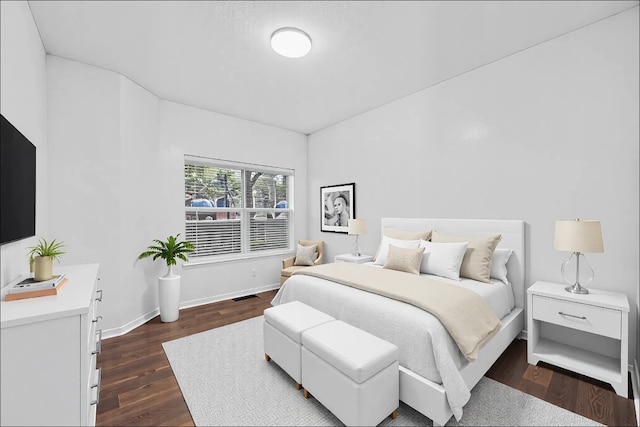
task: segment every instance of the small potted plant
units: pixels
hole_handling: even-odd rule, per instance
[[[194,251],[195,247],[191,242],[185,241],[178,241],[179,233],[175,236],[170,236],[164,241],[157,239],[153,240],[154,244],[150,246],[138,256],[138,260],[150,257],[154,260],[159,258],[164,259],[168,268],[166,275],[158,278],[159,305],[160,315],[161,322],[172,322],[178,319],[179,315],[180,285],[181,276],[173,274],[173,266],[177,264],[177,259],[184,261],[188,260],[186,255]]]
[[[61,242],[57,242],[55,239],[50,242],[43,238],[38,240],[38,244],[30,248],[28,253],[30,264],[30,269],[34,274],[34,280],[39,281],[43,281],[51,279],[53,276],[53,261],[60,261],[60,257],[67,252],[62,251],[64,244]]]

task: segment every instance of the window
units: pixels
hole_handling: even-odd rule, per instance
[[[291,195],[293,191],[293,171],[258,165],[253,165],[199,157],[185,156],[184,174],[185,184],[185,217],[186,239],[195,245],[195,250],[189,258],[204,257],[219,259],[227,259],[286,251],[292,250],[291,238],[292,234],[293,213]]]

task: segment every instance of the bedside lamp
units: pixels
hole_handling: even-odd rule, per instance
[[[356,256],[360,256],[358,245],[358,239],[359,235],[367,234],[368,230],[367,229],[367,224],[365,219],[349,219],[348,224],[348,234],[356,235],[355,236],[354,248],[353,255]]]
[[[581,287],[581,271],[583,275],[582,280],[582,285],[586,285],[593,279],[594,273],[584,257],[584,253],[604,253],[600,221],[584,220],[575,219],[575,221],[567,220],[556,221],[555,225],[554,242],[554,249],[573,253],[566,262],[562,264],[561,273],[564,279],[569,283],[574,285],[564,288],[568,292],[579,294],[589,294],[588,289]],[[568,266],[575,261],[575,280],[567,276],[573,268]]]

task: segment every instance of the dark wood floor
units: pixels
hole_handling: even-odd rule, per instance
[[[102,382],[97,417],[97,426],[194,426],[193,421],[179,388],[161,344],[168,341],[261,315],[268,306],[276,291],[269,291],[247,299],[236,301],[230,300],[182,310],[178,322],[162,323],[157,317],[123,336],[105,340],[97,364],[102,370]],[[637,426],[633,400],[618,397],[610,386],[548,365],[534,367],[526,363],[526,341],[516,340],[487,373],[488,377],[591,419],[610,426]]]

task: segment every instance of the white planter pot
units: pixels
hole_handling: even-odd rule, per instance
[[[181,284],[181,276],[173,274],[172,267],[170,265],[166,276],[159,277],[158,281],[159,301],[160,318],[162,322],[172,322],[177,320],[179,316],[180,288]]]

